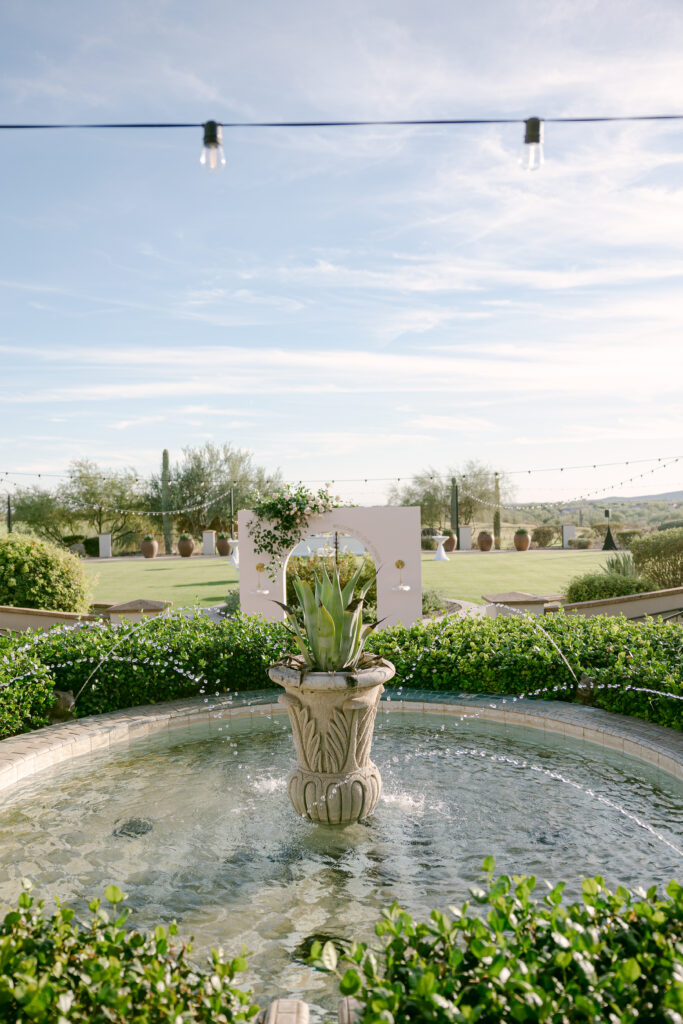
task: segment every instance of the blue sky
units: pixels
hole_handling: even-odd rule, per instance
[[[157,469],[162,449],[228,440],[292,481],[406,477],[430,464],[443,471],[472,457],[508,471],[682,455],[683,201],[683,124],[546,125],[546,166],[532,175],[518,168],[522,126],[225,130],[226,169],[213,176],[200,169],[201,131],[0,132],[0,472],[61,473],[73,458],[87,456],[104,465]],[[0,119],[4,122],[279,120],[564,116],[683,113],[683,7],[678,0],[549,0],[310,3],[128,2],[5,0],[0,15]],[[564,498],[602,489],[635,494],[681,488],[681,463],[628,485],[629,467],[514,476],[517,499]],[[382,501],[386,484],[336,485],[335,491],[359,501]]]

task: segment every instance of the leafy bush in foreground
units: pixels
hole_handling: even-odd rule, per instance
[[[632,542],[631,549],[637,571],[651,578],[663,589],[683,586],[683,526],[660,532],[653,533]]]
[[[0,605],[38,609],[50,609],[72,612],[83,612],[88,610],[90,592],[84,569],[76,556],[50,543],[17,534],[11,534],[0,540]]]
[[[393,688],[402,688],[535,695],[573,701],[576,682],[557,649],[561,650],[578,678],[583,671],[596,680],[596,705],[677,728],[683,728],[683,701],[637,691],[634,687],[683,695],[683,632],[678,624],[653,620],[635,624],[621,618],[564,616],[546,616],[540,624],[532,618],[447,618],[440,622],[381,630],[370,638],[367,649],[391,660],[398,668]],[[21,682],[24,701],[37,701],[35,727],[44,723],[41,706],[48,676],[57,688],[77,693],[76,715],[98,714],[128,707],[226,691],[245,691],[271,687],[266,668],[292,648],[284,625],[238,615],[216,624],[202,615],[189,619],[181,615],[150,620],[144,627],[99,625],[75,629],[58,626],[44,633],[0,639],[0,686],[19,675],[29,674]],[[35,681],[26,665],[24,658],[38,664]],[[0,688],[0,723],[4,722],[3,692]],[[14,731],[31,727],[28,720]],[[13,730],[3,725],[5,736]]]
[[[384,943],[374,951],[364,942],[345,947],[340,960],[332,943],[312,945],[311,958],[316,967],[339,976],[341,993],[359,1000],[362,1024],[416,1021],[450,1024],[456,1022],[484,1024],[553,1021],[577,1024],[630,1024],[680,1024],[683,1007],[683,887],[673,880],[667,888],[668,897],[658,897],[655,887],[635,898],[623,887],[611,894],[601,877],[583,880],[583,902],[562,906],[563,882],[551,889],[540,904],[531,897],[536,879],[522,876],[492,878],[493,860],[487,857],[488,883],[486,889],[470,889],[482,912],[470,913],[470,904],[451,908],[452,919],[435,909],[426,923],[417,923],[394,903],[375,930]]]
[[[658,589],[652,580],[638,576],[628,576],[622,572],[607,572],[587,574],[573,578],[566,589],[565,597],[568,603],[598,600],[647,592]]]
[[[221,952],[213,951],[208,969],[195,966],[187,959],[192,947],[184,945],[177,951],[169,942],[178,932],[174,923],[167,930],[159,925],[152,936],[125,930],[126,909],[111,920],[108,912],[102,909],[98,899],[89,904],[93,916],[89,924],[79,924],[72,909],[58,906],[51,918],[43,914],[43,901],[35,902],[27,887],[20,897],[18,910],[8,913],[0,924],[0,1020],[8,1022],[43,1024],[70,1024],[75,1021],[102,1024],[203,1022],[228,1024],[249,1021],[259,1010],[251,1001],[251,993],[237,988],[233,982],[236,974],[247,969],[244,955],[226,962]],[[108,886],[104,896],[114,907],[125,897],[116,886]]]

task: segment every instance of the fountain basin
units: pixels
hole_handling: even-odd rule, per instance
[[[608,885],[662,884],[680,873],[681,858],[656,835],[679,845],[683,826],[683,788],[675,778],[619,752],[543,729],[461,718],[461,714],[495,713],[484,698],[458,699],[459,715],[444,713],[441,695],[438,705],[381,702],[376,725],[375,756],[384,777],[384,789],[373,815],[344,829],[324,829],[292,813],[285,787],[292,752],[288,725],[271,693],[265,705],[228,709],[225,702],[194,703],[198,724],[181,723],[181,707],[156,709],[156,721],[175,722],[175,727],[135,738],[44,772],[5,792],[0,805],[0,903],[6,907],[15,902],[24,874],[35,880],[40,896],[58,895],[85,915],[87,901],[113,881],[129,894],[133,926],[146,928],[177,917],[182,937],[196,936],[196,956],[215,944],[237,954],[243,940],[253,952],[251,976],[258,1002],[279,993],[305,998],[326,1021],[336,1001],[333,981],[309,971],[303,964],[308,941],[313,936],[370,939],[381,908],[396,899],[415,916],[465,900],[485,854],[495,854],[499,872],[536,874],[539,880],[566,878],[571,899],[578,895],[581,875],[603,873]],[[559,724],[562,714],[596,724],[593,710],[544,702],[545,708],[529,704],[528,718]],[[662,743],[677,737],[654,728]],[[131,726],[145,716],[128,713]],[[521,708],[509,716],[525,718]]]

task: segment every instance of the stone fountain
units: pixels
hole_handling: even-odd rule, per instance
[[[286,690],[278,699],[288,709],[298,762],[288,779],[288,790],[291,802],[297,813],[319,823],[344,826],[366,817],[373,811],[381,793],[381,775],[370,756],[376,713],[383,687],[396,673],[391,662],[366,656],[370,667],[360,667],[357,672],[305,672],[294,658],[289,664],[279,663],[269,667],[270,678]]]

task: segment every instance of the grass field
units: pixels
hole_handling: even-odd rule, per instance
[[[422,554],[423,588],[435,589],[447,597],[479,602],[484,593],[518,590],[540,593],[561,593],[572,576],[596,570],[606,556],[600,551],[564,551],[559,549],[527,552],[464,552],[451,555],[449,562],[434,562],[432,553]],[[222,603],[227,592],[238,585],[235,568],[222,558],[152,559],[133,558],[109,561],[88,561],[84,563],[87,574],[97,579],[94,594],[95,601],[122,602],[142,598],[172,601],[174,608],[196,605],[207,606]]]

